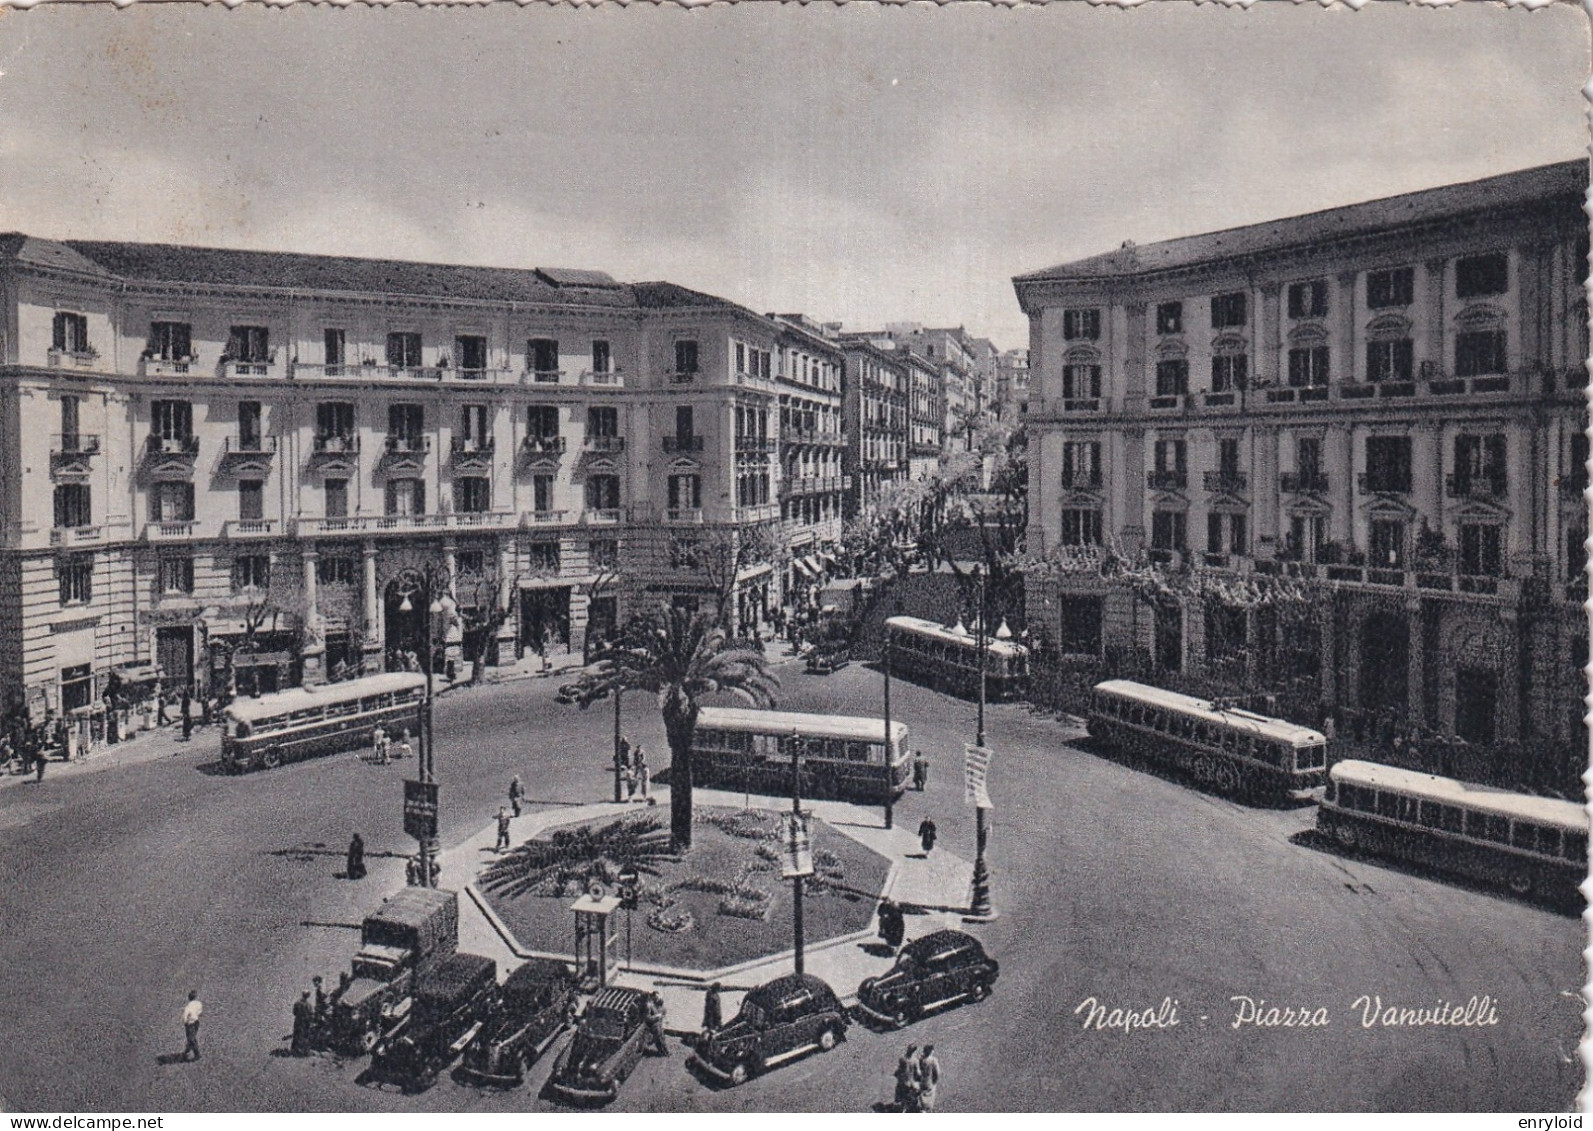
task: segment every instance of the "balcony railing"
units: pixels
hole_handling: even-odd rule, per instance
[[[57,350],[52,348],[47,352],[47,367],[52,368],[68,368],[90,370],[97,368],[100,358],[98,351],[91,349],[80,351]]]
[[[563,509],[547,509],[545,510],[534,510],[523,512],[521,518],[521,525],[531,527],[553,526],[565,524],[567,511]]]
[[[164,437],[152,434],[146,440],[146,454],[150,456],[196,456],[199,450],[199,438],[195,435],[172,437]]]
[[[771,437],[741,435],[736,437],[735,443],[737,453],[770,453],[776,451],[778,446],[778,439]]]
[[[143,377],[161,377],[190,376],[199,359],[196,354],[191,356],[174,358],[142,357],[139,363],[139,375]]]
[[[1149,488],[1161,490],[1179,490],[1187,487],[1187,472],[1183,470],[1153,470],[1147,472],[1147,483]]]
[[[197,536],[199,523],[194,520],[182,520],[178,521],[152,521],[145,525],[145,537],[146,541],[176,541],[189,540]]]
[[[607,525],[618,524],[624,520],[624,513],[623,508],[597,508],[587,507],[583,512],[582,516],[583,522],[589,525]]]
[[[1280,485],[1282,492],[1294,494],[1325,494],[1329,492],[1329,482],[1325,473],[1307,471],[1282,473]]]
[[[483,510],[485,511],[458,511],[441,517],[447,520],[446,526],[450,529],[508,529],[517,525],[515,512]]]
[[[73,546],[95,544],[104,540],[105,528],[99,524],[78,526],[56,527],[51,530],[51,546]]]
[[[385,449],[387,453],[395,455],[418,455],[428,453],[431,448],[431,437],[426,435],[415,436],[411,435],[387,435],[385,439]]]
[[[1101,411],[1103,401],[1098,397],[1088,397],[1084,398],[1070,397],[1065,397],[1062,402],[1062,411],[1068,413],[1095,413]]]
[[[616,454],[624,451],[625,445],[625,437],[619,436],[587,435],[582,443],[586,450],[598,453]]]
[[[1245,493],[1248,488],[1248,475],[1243,472],[1228,470],[1206,471],[1203,477],[1204,487],[1207,492],[1237,494]]]
[[[230,456],[269,456],[274,454],[278,447],[278,436],[228,436],[224,438],[222,453],[224,458]]]
[[[357,434],[349,435],[334,434],[314,436],[312,444],[314,453],[329,455],[357,455],[360,450],[360,439]]]
[[[221,364],[221,377],[226,378],[262,378],[271,376],[272,362],[263,360],[245,360],[224,359]]]
[[[693,383],[697,378],[700,371],[696,370],[688,370],[686,371],[668,371],[665,375],[667,383],[676,385]]]
[[[229,520],[224,524],[223,536],[228,539],[243,539],[275,537],[279,533],[281,525],[277,519],[243,519]]]
[[[598,387],[623,388],[625,384],[623,374],[618,371],[608,371],[602,372],[587,370],[580,375],[580,385],[588,387]]]
[[[566,451],[566,442],[562,435],[548,435],[532,433],[526,436],[523,441],[523,450],[528,453],[551,454],[558,454]]]
[[[700,435],[686,435],[670,434],[662,437],[662,445],[665,452],[675,453],[684,452],[702,452],[704,448],[704,437]]]
[[[57,434],[51,437],[51,454],[59,456],[90,456],[99,454],[101,450],[101,439],[99,435],[79,433]]]
[[[1159,395],[1151,397],[1148,403],[1151,410],[1163,411],[1181,409],[1184,405],[1186,394],[1176,394],[1174,395]]]
[[[1098,469],[1085,471],[1064,469],[1062,476],[1062,486],[1066,489],[1081,490],[1097,489],[1101,487],[1103,482],[1102,475]]]
[[[1506,496],[1506,479],[1503,473],[1468,475],[1451,472],[1446,478],[1446,494],[1452,498],[1483,498],[1498,499]]]
[[[512,512],[489,512],[458,512],[443,514],[383,515],[364,515],[297,519],[295,526],[298,536],[343,536],[359,534],[400,534],[457,529],[514,529],[520,519]]]
[[[547,370],[535,369],[527,369],[524,373],[522,379],[523,383],[532,384],[559,384],[564,374],[564,370],[554,369]]]
[[[495,438],[491,436],[481,437],[470,437],[454,436],[451,441],[451,451],[454,456],[491,456],[495,449]]]
[[[735,508],[733,520],[739,523],[757,523],[774,521],[780,517],[780,509],[778,504],[768,503]]]
[[[686,508],[672,507],[666,509],[664,513],[665,522],[673,524],[701,524],[703,520],[703,508]]]
[[[1409,494],[1412,489],[1410,478],[1387,475],[1374,475],[1365,471],[1357,475],[1357,484],[1361,493],[1400,494]]]

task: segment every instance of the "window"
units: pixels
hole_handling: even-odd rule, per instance
[[[149,498],[150,504],[150,521],[161,523],[193,521],[195,512],[194,503],[194,485],[190,482],[159,481],[151,485]]]
[[[1063,545],[1102,545],[1102,519],[1100,510],[1092,508],[1066,508],[1062,511],[1061,538]]]
[[[698,342],[693,339],[679,339],[674,342],[675,360],[675,373],[680,374],[696,374],[699,370],[699,357]]]
[[[617,566],[618,558],[618,540],[610,539],[594,539],[589,544],[589,564],[590,568],[612,569]]]
[[[1485,576],[1497,576],[1502,573],[1501,528],[1497,523],[1467,523],[1460,526],[1460,570],[1462,574]]]
[[[1067,399],[1098,399],[1100,395],[1100,366],[1092,364],[1070,364],[1063,367],[1063,396]]]
[[[589,510],[617,510],[620,506],[620,486],[618,476],[609,474],[597,474],[588,476],[585,487],[586,505]]]
[[[618,410],[614,407],[593,407],[588,409],[587,418],[587,436],[613,438],[618,436]]]
[[[419,368],[422,363],[421,357],[422,345],[420,333],[396,332],[387,334],[386,347],[386,362],[390,367],[401,368]]]
[[[62,451],[76,451],[79,445],[80,407],[80,398],[74,395],[63,395],[60,399],[60,419]]]
[[[555,475],[541,473],[532,476],[533,490],[533,510],[542,513],[551,512],[554,508]]]
[[[747,372],[746,361],[747,348],[743,343],[735,342],[735,365],[737,373],[743,373]]]
[[[1328,346],[1290,348],[1288,356],[1288,383],[1290,387],[1297,388],[1328,385],[1330,351]]]
[[[1171,472],[1182,473],[1186,471],[1186,448],[1185,441],[1178,439],[1162,439],[1155,441],[1153,452],[1155,470],[1160,473],[1167,473]]]
[[[1482,435],[1461,434],[1455,437],[1454,477],[1457,494],[1463,497],[1472,493],[1474,487],[1482,489],[1495,496],[1501,496],[1505,493],[1506,479],[1506,438],[1501,432]]]
[[[1225,392],[1243,388],[1247,386],[1248,358],[1244,353],[1218,354],[1212,358],[1211,381],[1212,392]]]
[[[337,375],[346,363],[346,332],[339,328],[327,328],[323,330],[324,362],[327,372],[331,375]]]
[[[612,363],[610,342],[606,340],[593,340],[591,344],[592,354],[591,368],[594,373],[604,374],[612,372]]]
[[[238,519],[243,520],[259,520],[263,518],[263,493],[264,483],[260,480],[240,480],[237,485],[238,495]]]
[[[456,368],[467,373],[478,374],[487,369],[487,339],[480,335],[460,335],[455,337],[455,355],[453,359]]]
[[[56,484],[54,491],[55,526],[60,528],[89,526],[93,524],[91,505],[91,489],[89,484],[68,484]]]
[[[1188,375],[1188,362],[1184,359],[1169,359],[1158,361],[1156,369],[1156,393],[1158,397],[1187,395]]]
[[[341,518],[348,516],[348,481],[344,479],[326,479],[324,483],[324,515],[329,518]]]
[[[332,555],[319,557],[317,563],[317,580],[321,585],[355,585],[359,565],[353,557]]]
[[[560,567],[560,546],[558,542],[549,540],[531,541],[527,546],[527,565],[529,570],[536,573],[558,574]]]
[[[1509,290],[1508,258],[1503,252],[1458,259],[1455,265],[1455,292],[1457,297],[1462,299],[1504,294]]]
[[[1496,330],[1460,332],[1455,339],[1455,371],[1457,378],[1507,373],[1506,343],[1506,331]]]
[[[1156,315],[1157,333],[1163,335],[1177,334],[1182,332],[1183,303],[1179,301],[1158,304]]]
[[[194,570],[192,557],[161,557],[159,564],[159,581],[160,593],[168,595],[179,595],[192,594],[194,587]]]
[[[1288,316],[1293,319],[1326,317],[1328,310],[1328,295],[1327,284],[1325,280],[1314,281],[1293,284],[1288,287]]]
[[[483,404],[468,404],[461,406],[460,435],[466,451],[479,451],[486,447],[490,438],[488,406]]]
[[[152,322],[146,351],[150,357],[164,361],[187,361],[192,359],[191,332],[190,324],[178,322]]]
[[[1414,300],[1414,270],[1408,267],[1367,273],[1367,308],[1374,309],[1409,306]]]
[[[228,358],[236,362],[248,364],[264,364],[270,361],[269,331],[267,327],[256,326],[231,326],[229,336],[226,354]]]
[[[354,404],[344,402],[324,402],[317,405],[317,439],[325,446],[324,442],[330,440],[351,440],[354,434]]]
[[[559,369],[559,346],[556,339],[534,338],[527,341],[527,356],[530,369],[537,374],[556,375]]]
[[[270,584],[270,556],[265,554],[241,555],[233,560],[232,586],[235,591],[254,590],[267,590]]]
[[[1213,296],[1211,300],[1211,325],[1213,329],[1241,327],[1247,324],[1247,296],[1243,291]]]
[[[1208,512],[1207,551],[1213,554],[1243,555],[1247,553],[1247,517],[1241,513]]]
[[[1296,470],[1302,479],[1315,479],[1321,475],[1321,439],[1316,437],[1301,437],[1296,440]]]
[[[557,405],[530,405],[527,409],[527,430],[529,436],[539,439],[550,439],[559,436],[559,411]]]
[[[259,451],[262,445],[261,430],[261,419],[262,411],[260,402],[252,401],[239,402],[238,415],[238,446],[240,451]]]
[[[1063,340],[1097,340],[1100,335],[1100,309],[1089,309],[1068,309],[1063,311]]]
[[[62,606],[74,604],[86,604],[92,601],[92,583],[94,559],[92,555],[78,555],[60,560],[57,568],[59,591],[59,601]]]
[[[414,451],[421,449],[424,430],[424,407],[418,404],[400,403],[389,405],[389,416],[388,437],[391,445],[402,450]]]
[[[74,354],[86,354],[89,350],[87,320],[84,314],[68,312],[58,312],[54,315],[53,326],[52,348],[58,352]]]
[[[481,577],[485,572],[486,557],[484,552],[480,550],[461,550],[456,555],[456,563],[457,573],[462,576]]]
[[[426,514],[425,501],[425,481],[418,478],[390,479],[386,485],[386,514],[390,516],[411,516]]]
[[[1238,475],[1240,470],[1240,441],[1236,438],[1223,438],[1218,440],[1219,470],[1220,474],[1226,477],[1233,477]]]
[[[490,480],[485,477],[468,476],[458,478],[455,485],[456,501],[456,510],[462,513],[485,513],[491,510],[491,499]]]
[[[155,400],[151,404],[152,433],[163,440],[180,441],[187,441],[192,436],[192,410],[189,402],[173,400]]]
[[[1327,542],[1327,523],[1326,516],[1318,514],[1314,515],[1293,514],[1290,518],[1290,528],[1287,538],[1288,551],[1299,560],[1313,563],[1316,559],[1318,548]]]
[[[677,439],[683,442],[681,447],[687,447],[694,434],[694,418],[692,406],[677,406],[675,415],[676,425],[675,431]]]
[[[1366,442],[1366,489],[1370,491],[1380,491],[1408,493],[1411,489],[1411,439],[1407,436],[1395,437],[1369,437]]]
[[[1388,519],[1374,519],[1370,525],[1370,543],[1369,564],[1376,568],[1402,569],[1405,561],[1405,539],[1406,527],[1403,521]]]
[[[669,510],[697,509],[701,507],[701,478],[696,474],[675,474],[669,476],[668,487]]]
[[[1412,341],[1409,337],[1368,341],[1366,346],[1367,366],[1367,382],[1393,381],[1406,382],[1412,380],[1414,369]]]
[[[1172,511],[1158,510],[1152,514],[1152,548],[1167,550],[1184,550],[1186,543],[1186,514],[1182,511]]]
[[[1095,487],[1101,484],[1100,442],[1096,441],[1065,442],[1063,446],[1063,488]]]

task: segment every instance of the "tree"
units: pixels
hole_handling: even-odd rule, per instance
[[[692,744],[702,696],[728,692],[758,707],[771,707],[778,682],[761,652],[732,646],[713,614],[662,607],[654,613],[634,618],[623,627],[618,639],[593,655],[596,668],[579,679],[573,700],[583,707],[608,696],[632,689],[654,692],[663,718],[670,749],[671,839],[676,852],[690,848],[692,831]]]
[[[745,627],[738,624],[732,614],[738,581],[743,570],[766,562],[778,571],[790,554],[778,536],[779,528],[775,522],[739,528],[719,527],[700,537],[677,537],[671,545],[671,558],[680,568],[697,572],[712,591],[714,618],[737,638],[745,635]]]
[[[981,433],[975,446],[978,454],[959,455],[946,463],[941,478],[944,496],[937,504],[942,512],[934,524],[923,531],[923,541],[935,547],[930,554],[947,562],[971,606],[977,581],[956,550],[956,545],[973,541],[978,549],[978,565],[985,579],[987,606],[993,621],[1012,616],[1022,605],[1023,584],[1020,566],[1027,523],[1027,455],[1025,434],[1021,430],[1007,434],[994,429]],[[989,491],[979,490],[984,453],[996,457]]]
[[[469,594],[475,603],[472,607],[459,603],[458,614],[461,629],[467,639],[474,638],[474,647],[470,648],[465,658],[472,663],[471,685],[482,683],[487,653],[502,626],[513,614],[512,605],[504,599],[506,585],[504,579],[493,570],[489,570],[457,588]],[[508,593],[518,592],[519,575],[507,583]]]

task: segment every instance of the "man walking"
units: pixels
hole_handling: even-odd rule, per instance
[[[499,852],[507,850],[510,844],[510,826],[511,818],[506,807],[501,807],[497,816],[497,840],[494,851]]]
[[[662,996],[655,992],[646,999],[644,1006],[644,1016],[649,1033],[659,1055],[669,1056],[664,1026],[665,1011]]]
[[[310,991],[301,991],[301,997],[292,1005],[293,1025],[291,1047],[291,1054],[296,1057],[304,1057],[309,1055],[310,1051],[313,1009],[310,1003]]]
[[[346,879],[355,880],[363,879],[366,875],[367,871],[364,861],[364,843],[360,834],[356,831],[352,836],[347,852],[346,863]]]
[[[512,779],[509,787],[508,794],[514,817],[517,818],[521,816],[521,805],[523,794],[523,789],[519,778],[516,774]]]
[[[644,748],[639,745],[635,752],[635,777],[640,795],[644,802],[650,801],[649,792],[650,770],[646,760]]]
[[[918,1059],[918,1110],[924,1112],[933,1112],[936,1102],[938,1085],[940,1078],[940,1067],[938,1059],[933,1056],[933,1044],[926,1044]]]
[[[929,769],[929,762],[921,749],[915,751],[912,766],[912,778],[915,791],[923,792],[927,784]]]
[[[926,816],[921,823],[918,832],[923,852],[926,858],[934,847],[938,831],[934,821]]]
[[[918,1083],[918,1062],[915,1056],[917,1045],[909,1045],[899,1061],[894,1074],[895,1082],[895,1109],[899,1112],[915,1111]]]
[[[185,686],[182,694],[181,703],[181,714],[182,736],[184,742],[190,741],[193,727],[192,698],[190,690]]]
[[[383,765],[388,764],[388,748],[389,740],[384,728],[379,725],[373,729],[373,752],[377,763]]]
[[[185,1061],[199,1059],[201,1055],[198,1043],[198,1035],[203,1006],[195,990],[190,990],[187,1003],[182,1011],[181,1018],[185,1030],[186,1044],[181,1059]]]

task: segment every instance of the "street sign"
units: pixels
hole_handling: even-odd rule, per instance
[[[783,880],[809,876],[814,874],[808,818],[808,814],[787,812],[782,814],[782,834],[781,873]]]
[[[992,809],[993,805],[987,791],[987,776],[993,753],[992,749],[969,743],[965,745],[965,801],[981,809]]]
[[[438,783],[406,779],[404,795],[404,832],[418,840],[436,838],[438,829]]]

